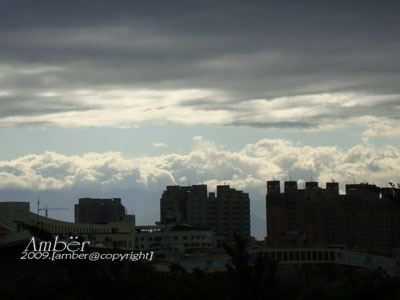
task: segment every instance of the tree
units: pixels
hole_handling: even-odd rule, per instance
[[[277,289],[278,283],[276,279],[276,274],[279,268],[279,262],[274,260],[260,253],[256,256],[256,260],[254,264],[254,278],[256,286],[257,294],[259,299],[271,299],[275,294]]]
[[[256,293],[258,299],[272,299],[276,293],[277,287],[276,273],[280,264],[276,261],[271,259],[262,253],[257,254],[254,264],[250,264],[250,257],[246,249],[247,244],[247,240],[242,238],[237,234],[235,234],[233,246],[224,243],[224,248],[226,252],[231,258],[231,262],[225,266],[227,267],[228,273],[232,274],[234,286],[238,291],[239,299],[243,299],[247,298],[250,292]]]
[[[231,258],[231,262],[225,266],[230,273],[242,278],[248,276],[249,270],[249,256],[246,250],[247,240],[240,237],[240,235],[235,232],[233,236],[234,242],[233,246],[225,243],[223,245],[225,251]]]

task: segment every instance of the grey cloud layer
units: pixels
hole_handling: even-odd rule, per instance
[[[170,109],[156,119],[180,123],[188,122],[188,113],[213,111],[214,115],[203,123],[228,124],[270,127],[316,128],[339,123],[337,119],[347,119],[351,123],[368,116],[363,122],[397,119],[400,111],[400,63],[398,59],[400,28],[398,21],[400,17],[397,3],[388,1],[384,5],[371,1],[355,2],[322,4],[315,2],[288,5],[262,1],[247,3],[240,1],[203,1],[199,2],[155,1],[150,4],[137,1],[118,1],[107,3],[96,1],[75,2],[59,1],[2,1],[0,8],[0,122],[9,126],[20,126],[24,124],[51,124],[61,126],[71,126],[65,118],[73,118],[77,126],[102,126],[97,122],[78,123],[79,119],[90,119],[99,114],[122,113],[109,105],[109,100],[95,95],[112,91],[121,91],[113,96],[129,104],[134,114],[140,114],[163,97],[163,91],[209,91],[208,95],[199,98],[195,93],[162,104],[177,112],[172,119]],[[154,122],[148,117],[133,119],[122,116],[123,124],[110,120],[100,122],[108,126],[128,126],[145,121]],[[132,90],[149,90],[157,94],[156,99],[148,96],[146,106]],[[267,104],[268,112],[252,106],[254,99],[263,99],[267,102],[280,101],[273,107]],[[287,106],[302,108],[293,114],[278,113]],[[329,100],[321,96],[311,104],[309,98],[326,94],[332,95]],[[89,91],[89,97],[77,96],[76,92]],[[358,100],[354,105],[344,106],[352,97]],[[53,93],[50,104],[43,97],[47,93]],[[363,105],[364,98],[375,100]],[[348,97],[338,102],[331,99]]]

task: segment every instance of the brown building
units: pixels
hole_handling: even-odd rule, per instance
[[[346,195],[339,195],[339,184],[335,182],[326,183],[326,189],[319,188],[317,182],[306,182],[305,189],[298,189],[296,181],[285,181],[284,186],[284,192],[280,193],[280,181],[267,181],[266,207],[267,211],[267,245],[271,247],[310,247],[332,245],[342,245],[351,249],[360,249],[370,252],[385,254],[391,254],[393,249],[399,248],[400,230],[399,220],[400,216],[400,208],[388,194],[393,193],[392,189],[382,189],[374,185],[366,184],[346,184]]]
[[[121,198],[102,199],[84,198],[79,198],[79,204],[75,204],[75,223],[98,224],[106,224],[112,222],[118,222],[122,220],[126,214],[124,206],[121,203]]]
[[[193,185],[191,186],[167,186],[166,192],[164,191],[160,200],[160,211],[162,223],[174,222],[178,224],[188,224],[210,229],[215,232],[218,236],[223,237],[228,241],[232,240],[233,233],[237,233],[246,238],[250,238],[250,202],[248,193],[236,190],[227,185],[223,185],[217,186],[217,193],[207,193],[207,185]]]

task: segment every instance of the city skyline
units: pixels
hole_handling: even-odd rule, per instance
[[[160,1],[151,4],[133,1],[88,1],[84,3],[56,1],[6,1],[0,4],[0,171],[0,201],[30,201],[34,207],[38,195],[49,207],[70,207],[81,197],[123,198],[128,211],[144,217],[137,222],[144,224],[152,222],[159,213],[158,201],[165,186],[204,183],[211,187],[225,183],[236,189],[248,192],[251,200],[252,222],[265,223],[265,182],[271,179],[327,182],[333,179],[340,182],[342,192],[346,183],[369,181],[384,187],[389,182],[400,183],[400,134],[399,41],[399,4],[391,1],[382,4],[364,0],[362,7],[354,1],[343,4],[312,1],[300,4],[232,1],[204,1],[200,2]],[[51,212],[57,219],[73,220],[73,211]],[[262,238],[261,230],[256,236]]]
[[[269,209],[265,210],[267,202],[271,192],[267,191],[271,189],[270,183],[274,184],[272,196],[278,194],[283,197],[287,193],[292,196],[290,188],[294,189],[295,193],[300,192],[307,192],[311,190],[328,191],[333,192],[339,196],[348,196],[353,187],[362,188],[364,187],[372,189],[378,198],[380,193],[388,193],[388,191],[398,189],[400,185],[389,182],[388,186],[379,186],[366,182],[354,183],[346,183],[344,191],[339,188],[342,184],[336,181],[325,182],[325,187],[322,183],[313,180],[309,181],[295,181],[290,178],[290,180],[279,181],[281,180],[266,181],[266,192],[264,195],[264,217],[260,217],[248,209],[253,203],[249,197],[249,194],[245,191],[236,190],[225,183],[214,187],[210,187],[206,184],[178,185],[166,186],[159,198],[159,208],[156,213],[150,216],[142,216],[139,211],[130,210],[135,220],[141,220],[135,224],[141,226],[161,222],[166,224],[166,211],[162,209],[163,202],[169,198],[186,202],[192,202],[196,200],[199,206],[201,201],[204,208],[196,207],[201,210],[195,213],[202,217],[197,220],[203,220],[196,225],[200,225],[207,219],[207,215],[202,215],[209,209],[205,207],[209,205],[210,199],[215,200],[221,197],[224,199],[226,190],[228,195],[232,192],[239,198],[239,204],[242,200],[247,199],[247,213],[249,213],[250,219],[250,235],[261,241],[267,236],[267,232],[266,227],[268,223],[266,217]],[[63,221],[74,223],[87,223],[77,218],[77,208],[80,206],[76,203],[77,199],[72,199],[72,207],[75,208],[71,210],[72,216],[65,217],[66,214],[57,213],[58,210],[69,210],[70,208],[47,207],[47,204],[40,203],[38,197],[37,202],[20,199],[16,201],[31,204],[30,211],[39,215],[43,214],[43,217],[50,218],[50,220]],[[120,209],[122,214],[128,214],[128,209],[121,205],[122,198],[98,199],[88,197],[78,199],[80,204],[85,202],[90,203],[94,201],[99,201],[100,206],[105,203],[109,204],[115,200],[116,208]],[[187,222],[192,225],[194,224],[192,218],[190,220],[185,219],[177,220],[171,223],[184,224]],[[227,212],[231,215],[231,208],[227,209],[221,207],[219,213],[219,219]],[[182,188],[182,193],[193,192],[192,199],[188,201],[187,195],[182,198],[183,194],[175,198],[180,192]],[[190,210],[186,211],[185,207],[182,212],[185,216]],[[114,210],[106,214],[115,214]],[[128,207],[133,203],[126,202]],[[48,216],[49,209],[52,216]],[[231,202],[230,195],[227,199]],[[108,210],[113,206],[107,206]],[[165,198],[166,192],[169,197]],[[180,191],[177,195],[175,191]],[[40,212],[45,210],[45,214]],[[174,191],[172,194],[168,191]],[[243,199],[240,197],[245,196]],[[55,203],[53,200],[51,203]]]

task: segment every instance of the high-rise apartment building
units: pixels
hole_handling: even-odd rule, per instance
[[[207,185],[193,185],[191,186],[170,186],[164,191],[160,200],[160,206],[161,222],[165,223],[172,222],[179,224],[189,224],[211,229],[219,236],[224,237],[227,241],[231,241],[234,233],[237,233],[243,237],[250,238],[250,202],[248,193],[236,190],[227,185],[223,185],[217,186],[217,193],[207,193]]]
[[[312,247],[324,245],[343,245],[349,248],[355,248],[377,253],[391,254],[392,250],[400,247],[400,207],[387,194],[393,191],[389,189],[381,189],[375,185],[365,184],[346,184],[346,195],[339,195],[339,184],[335,182],[326,183],[326,189],[319,188],[317,182],[305,182],[305,189],[298,189],[296,181],[285,181],[284,186],[284,192],[280,193],[280,181],[267,181],[266,207],[267,211],[267,244],[271,247]]]
[[[84,198],[79,198],[79,204],[75,204],[75,223],[98,224],[106,224],[112,222],[117,222],[122,220],[126,214],[125,207],[121,203],[121,198],[102,199]]]

